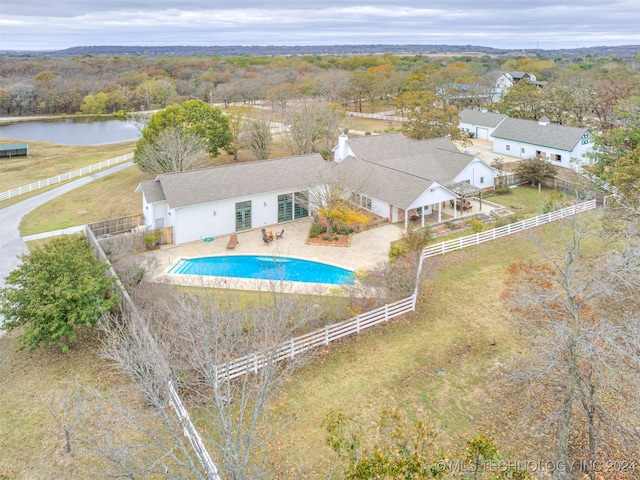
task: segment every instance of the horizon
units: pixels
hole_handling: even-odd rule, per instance
[[[81,46],[127,46],[136,47],[200,45],[245,46],[293,45],[298,46],[359,45],[472,45],[498,49],[536,49],[551,50],[640,44],[640,4],[635,0],[611,0],[605,4],[597,0],[540,0],[531,6],[497,0],[486,0],[481,9],[471,0],[452,0],[443,4],[413,0],[398,0],[391,5],[388,0],[330,0],[301,2],[290,0],[266,3],[258,0],[246,0],[239,6],[201,0],[188,0],[178,3],[167,0],[114,0],[110,2],[87,2],[83,0],[62,0],[54,4],[44,4],[39,0],[3,0],[0,22],[0,49],[11,51],[56,51]]]
[[[498,47],[478,44],[456,43],[371,43],[336,43],[314,43],[304,44],[300,43],[278,44],[274,43],[256,44],[131,44],[93,44],[66,46],[62,48],[32,49],[23,48],[19,49],[0,48],[0,52],[31,52],[54,53],[79,48],[187,48],[286,48],[341,47],[373,47],[377,46],[384,47],[454,47],[459,48],[463,47],[511,51],[546,51],[609,48],[640,48],[640,44],[604,44],[584,45],[569,47],[562,46],[546,47],[541,46],[518,48],[520,47]],[[471,50],[465,53],[475,53]]]

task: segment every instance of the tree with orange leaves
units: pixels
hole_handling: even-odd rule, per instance
[[[511,378],[517,383],[535,390],[541,411],[546,408],[547,421],[555,426],[557,467],[553,473],[554,479],[568,479],[585,472],[594,480],[599,472],[592,466],[616,459],[639,458],[640,433],[636,427],[640,418],[640,328],[637,316],[628,319],[612,318],[609,307],[613,301],[632,301],[637,292],[640,275],[640,251],[636,235],[603,238],[599,219],[582,215],[554,224],[555,231],[544,240],[533,239],[539,251],[540,261],[519,262],[510,266],[502,297],[512,318],[527,342],[527,351]],[[581,469],[575,470],[576,460]]]

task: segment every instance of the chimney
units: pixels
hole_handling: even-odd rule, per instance
[[[350,150],[347,143],[349,137],[345,134],[341,134],[339,137],[338,145],[335,151],[334,155],[334,159],[336,163],[338,163],[345,159],[349,154]]]

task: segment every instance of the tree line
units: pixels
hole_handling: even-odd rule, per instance
[[[602,57],[588,55],[569,61],[563,58],[478,56],[464,55],[446,57],[423,55],[397,55],[396,54],[339,56],[334,55],[250,56],[189,56],[179,57],[103,56],[0,58],[0,115],[107,114],[158,109],[192,99],[221,104],[240,103],[251,104],[260,100],[281,106],[296,99],[312,97],[339,104],[348,109],[378,111],[388,108],[390,101],[406,92],[426,91],[439,95],[447,104],[459,107],[494,107],[493,90],[497,76],[504,71],[529,71],[548,84],[544,89],[522,91],[501,108],[510,115],[535,117],[543,113],[553,121],[571,124],[583,124],[585,118],[594,115],[601,121],[608,121],[618,101],[638,89],[638,55],[628,62],[609,56]]]

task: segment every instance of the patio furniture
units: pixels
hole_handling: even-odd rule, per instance
[[[283,228],[281,232],[275,234],[275,238],[278,239],[282,239],[284,234],[284,230]]]
[[[271,243],[273,240],[273,238],[269,238],[265,233],[262,238],[264,243],[267,244]]]
[[[237,244],[239,243],[237,234],[231,234],[227,247],[227,249],[234,249]]]

